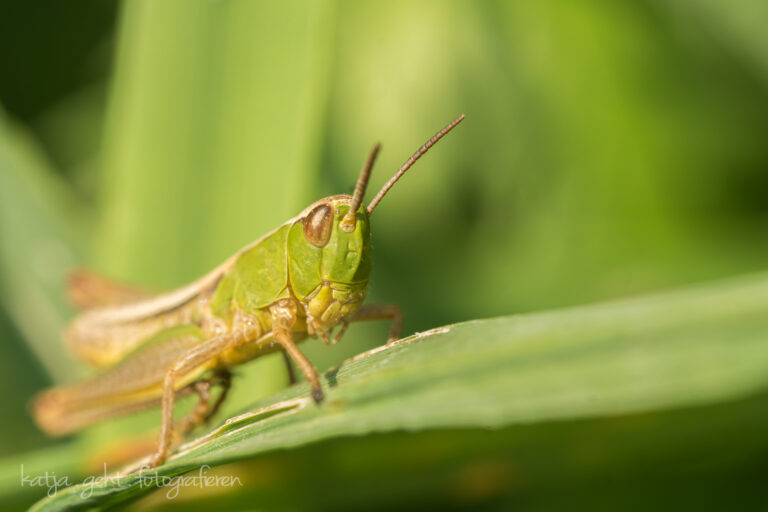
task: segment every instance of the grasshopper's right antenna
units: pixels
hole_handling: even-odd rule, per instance
[[[367,210],[369,217],[375,208],[388,191],[417,160],[428,151],[431,147],[465,118],[464,113],[446,126],[432,137],[413,154],[387,182],[368,205]]]

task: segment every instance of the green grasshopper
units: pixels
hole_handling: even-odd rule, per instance
[[[380,144],[373,148],[358,178],[353,195],[333,195],[315,202],[296,216],[244,248],[202,278],[173,292],[150,296],[85,272],[74,273],[70,283],[70,297],[83,310],[63,334],[71,351],[86,362],[109,369],[88,381],[44,391],[34,400],[33,413],[39,428],[52,435],[65,435],[99,420],[161,404],[162,422],[158,446],[149,463],[152,468],[166,461],[173,439],[215,415],[230,386],[230,368],[271,352],[282,350],[293,383],[291,358],[309,382],[311,397],[319,404],[325,397],[316,369],[295,344],[309,336],[330,343],[333,329],[341,325],[332,342],[337,342],[350,322],[380,319],[390,320],[388,344],[401,337],[402,311],[395,305],[361,305],[366,294],[371,268],[370,215],[389,190],[426,151],[465,118],[462,114],[420,147],[381,189],[367,207],[362,202]],[[173,419],[174,397],[196,392],[199,398],[189,416],[175,425]],[[210,387],[219,384],[222,389],[215,401],[211,400]]]

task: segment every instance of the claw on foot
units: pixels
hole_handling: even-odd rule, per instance
[[[159,453],[154,453],[150,458],[148,463],[150,468],[153,469],[161,465],[165,462],[166,456]]]
[[[321,388],[312,388],[310,393],[312,398],[316,404],[320,404],[324,399],[324,394]]]

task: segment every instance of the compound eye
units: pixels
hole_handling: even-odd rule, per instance
[[[316,247],[321,248],[325,246],[329,241],[332,229],[333,214],[331,208],[327,205],[319,205],[310,212],[305,219],[304,224],[304,235],[307,241]]]

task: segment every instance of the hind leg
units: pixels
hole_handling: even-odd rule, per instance
[[[173,438],[174,429],[173,412],[175,397],[175,384],[177,376],[182,376],[200,366],[214,360],[221,354],[229,349],[257,338],[260,332],[259,328],[248,328],[215,337],[193,348],[175,362],[167,371],[163,382],[162,409],[162,419],[160,436],[156,452],[150,459],[149,463],[150,467],[155,467],[163,463],[167,458]]]

